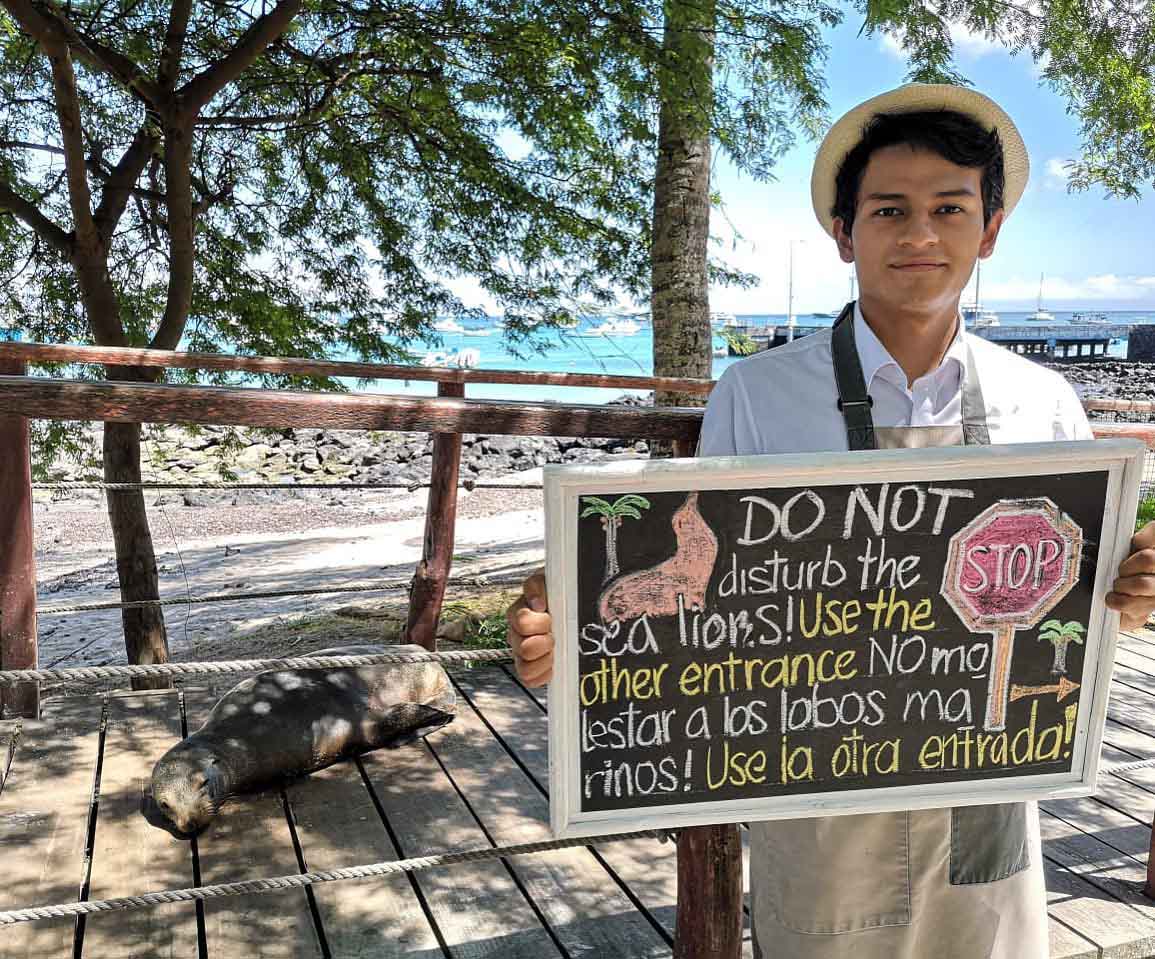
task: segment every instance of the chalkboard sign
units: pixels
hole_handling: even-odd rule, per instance
[[[878,811],[1090,794],[1094,788],[1118,618],[1102,603],[1132,537],[1144,448],[1133,439],[1089,442],[621,463],[546,469],[548,591],[557,644],[550,694],[551,817],[557,835],[590,835],[627,829]]]

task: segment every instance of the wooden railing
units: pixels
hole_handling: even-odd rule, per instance
[[[472,383],[593,387],[709,393],[709,381],[668,378],[475,370],[451,370],[359,363],[33,344],[1,343],[0,348],[0,538],[0,669],[33,668],[37,661],[35,604],[36,598],[28,418],[415,431],[433,432],[434,444],[423,553],[413,580],[406,636],[432,650],[452,556],[462,433],[605,437],[673,441],[676,455],[693,455],[703,411],[581,404],[506,402],[465,399],[465,387]],[[735,826],[711,826],[684,830],[678,840],[678,907],[676,954],[687,959],[737,959],[741,948],[741,845]],[[103,363],[112,377],[129,367],[169,367],[261,373],[436,381],[437,398],[368,394],[332,394],[240,388],[186,386],[112,380],[96,382],[26,376],[28,363]],[[7,691],[3,707],[11,714],[36,716],[39,705],[36,686]]]
[[[691,455],[701,427],[702,410],[466,399],[465,388],[475,383],[658,390],[708,394],[713,382],[672,378],[429,368],[363,363],[0,342],[0,580],[0,668],[36,667],[35,577],[28,418],[279,427],[429,431],[435,436],[423,555],[413,580],[407,636],[431,650],[452,557],[462,433],[606,437],[673,440],[676,455]],[[738,956],[741,894],[741,852],[736,829],[729,825],[684,830],[679,839],[678,955],[688,958]],[[28,364],[106,364],[112,377],[129,367],[176,368],[270,374],[437,381],[437,398],[376,394],[334,394],[232,387],[183,386],[134,381],[85,381],[26,376]],[[1155,425],[1095,424],[1097,436],[1138,436],[1155,450]],[[34,688],[20,689],[3,704],[10,714],[37,715],[38,695]],[[1134,413],[1155,413],[1155,405],[1091,400],[1087,408]]]

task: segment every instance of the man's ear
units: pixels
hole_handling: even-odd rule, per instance
[[[1004,209],[998,209],[991,217],[984,230],[978,253],[979,258],[987,258],[993,253],[1001,226],[1005,219],[1005,213]]]
[[[833,218],[833,226],[836,242],[840,257],[844,263],[854,263],[853,243],[850,234],[844,228],[844,220],[840,217]]]

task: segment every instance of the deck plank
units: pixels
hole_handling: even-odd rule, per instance
[[[108,699],[107,726],[93,854],[89,899],[104,899],[193,885],[193,869],[189,844],[148,823],[141,812],[153,765],[168,748],[180,739],[179,706],[175,690],[111,695]],[[198,957],[198,938],[195,905],[189,902],[89,916],[84,937],[84,956],[94,959]]]
[[[1155,738],[1147,734],[1120,723],[1112,718],[1108,717],[1104,732],[1104,741],[1131,754],[1130,760],[1155,758]]]
[[[526,767],[541,791],[548,791],[548,716],[541,710],[549,700],[545,688],[530,690],[520,684],[504,669],[485,669],[459,672],[455,676],[482,713]],[[675,932],[677,896],[676,868],[677,857],[675,844],[646,840],[636,840],[598,847],[597,852],[615,872],[672,939]]]
[[[226,804],[209,829],[197,838],[202,885],[297,873],[299,868],[279,789],[274,789],[252,796],[241,797]],[[209,900],[204,903],[207,956],[211,959],[231,959],[240,955],[257,959],[319,959],[322,953],[304,889]],[[208,688],[185,689],[184,694],[187,729],[192,732],[201,727],[219,696]]]
[[[341,959],[388,959],[404,956],[410,959],[442,959],[444,954],[406,874],[322,884],[313,887],[324,936],[332,955]],[[314,871],[399,859],[399,854],[379,817],[355,763],[344,762],[320,771],[286,788],[306,869]]]
[[[565,849],[510,860],[511,866],[542,911],[551,927],[569,953],[635,959],[672,956],[671,944],[644,917],[588,849]],[[464,696],[459,702],[458,718],[430,744],[461,790],[466,793],[493,840],[500,845],[550,839],[547,800],[485,726]],[[494,671],[482,669],[457,672],[457,676]]]
[[[1151,736],[1155,736],[1155,716],[1151,711],[1152,697],[1148,694],[1117,681],[1112,680],[1107,713],[1108,717],[1129,727]]]
[[[512,959],[547,959],[562,955],[503,863],[493,861],[424,870],[413,874],[428,903],[430,912],[453,956],[462,959],[481,959],[488,956]],[[418,743],[392,750],[377,751],[361,757],[362,766],[404,858],[426,856],[455,851],[486,848],[492,844],[437,762],[426,743]],[[430,739],[435,743],[443,733],[435,732]]]
[[[1068,869],[1115,898],[1130,905],[1151,920],[1155,922],[1155,903],[1142,893],[1146,875],[1146,868],[1133,857],[1122,853],[1101,841],[1098,837],[1081,831],[1078,827],[1042,811],[1040,817],[1044,855]]]
[[[1048,895],[1048,911],[1050,916],[1098,947],[1103,959],[1142,959],[1155,951],[1155,923],[1130,906],[1119,901],[1074,873],[1051,861],[1044,861],[1044,869]]]
[[[99,732],[103,700],[87,697],[57,708],[51,719],[24,720],[0,801],[0,873],[5,879],[0,885],[0,910],[77,901],[83,880],[88,822],[99,749]],[[71,918],[27,923],[0,930],[0,955],[14,959],[72,959],[75,921]]]

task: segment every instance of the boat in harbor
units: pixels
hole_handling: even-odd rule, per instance
[[[466,332],[464,327],[459,323],[451,319],[443,319],[434,322],[433,327],[434,330],[441,333],[462,334]]]
[[[1056,322],[1054,315],[1048,311],[1042,309],[1041,303],[1043,282],[1043,274],[1040,274],[1040,279],[1036,311],[1030,314],[1027,318],[1029,322],[1052,323]]]
[[[711,327],[720,328],[730,328],[735,327],[739,324],[735,315],[727,312],[715,311],[710,314]]]
[[[1072,315],[1072,323],[1104,325],[1109,324],[1112,322],[1105,312],[1077,312]]]
[[[981,279],[981,260],[977,260],[976,265],[976,279],[974,302],[960,307],[960,311],[966,328],[976,329],[996,327],[1000,325],[998,314],[983,307],[979,296]]]
[[[574,333],[575,336],[584,337],[619,336],[631,336],[637,334],[642,327],[635,321],[628,318],[611,318],[594,327]]]
[[[473,368],[479,365],[481,356],[480,351],[475,348],[464,348],[459,350],[446,351],[436,350],[427,352],[420,362],[423,367],[444,367],[464,369]]]

